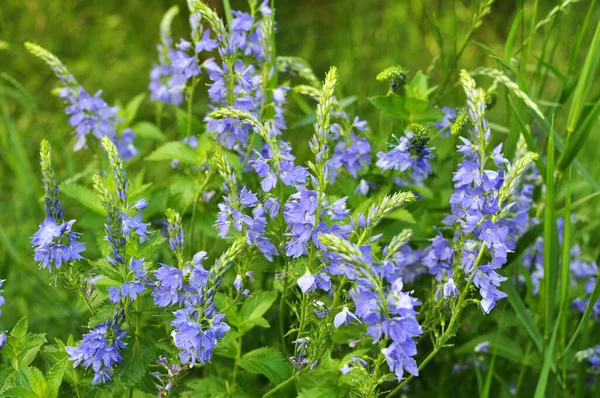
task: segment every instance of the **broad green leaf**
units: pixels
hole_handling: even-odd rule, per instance
[[[273,347],[264,347],[252,351],[244,355],[238,363],[240,367],[254,374],[261,374],[265,376],[275,384],[281,383],[291,376],[290,366],[283,356],[280,351]]]
[[[409,114],[405,107],[405,101],[403,97],[393,94],[388,96],[378,96],[370,97],[369,100],[378,110],[388,115],[403,119],[408,119]]]
[[[38,369],[34,367],[30,367],[28,370],[28,380],[31,387],[34,393],[39,397],[48,397],[50,394],[49,388],[47,383],[42,372]]]
[[[64,183],[60,185],[60,191],[84,206],[92,210],[98,214],[105,216],[106,212],[97,196],[93,191],[88,188],[82,186],[75,183]]]
[[[158,127],[152,123],[145,121],[141,121],[132,126],[132,129],[138,137],[148,139],[161,141],[165,141],[166,137]]]
[[[28,329],[28,320],[26,316],[22,318],[15,324],[15,325],[11,331],[10,336],[13,337],[17,338],[21,338],[25,337],[26,334]]]
[[[406,223],[415,224],[416,222],[415,218],[413,216],[408,210],[401,208],[398,209],[390,213],[386,218],[405,222]]]
[[[10,389],[3,392],[1,396],[9,398],[15,397],[22,398],[39,398],[35,393],[31,391],[24,387],[15,387]]]
[[[115,281],[120,282],[124,282],[123,275],[111,264],[104,258],[103,258],[91,263],[94,267],[100,274],[105,276]]]
[[[347,392],[345,389],[337,385],[326,385],[324,386],[319,386],[308,389],[302,389],[296,398],[326,398],[346,396]]]
[[[143,377],[147,370],[147,367],[154,358],[156,353],[156,349],[152,341],[144,337],[134,336],[129,342],[125,353],[123,357],[123,361],[117,369],[117,376],[124,386],[128,388],[132,387]]]
[[[422,71],[417,71],[414,76],[410,83],[405,86],[405,90],[407,99],[410,98],[418,99],[427,102],[430,94],[435,91],[436,87],[430,88],[428,86],[427,80],[428,80],[427,76],[422,73]]]
[[[182,397],[197,398],[210,398],[215,397],[226,396],[227,390],[223,380],[216,378],[207,377],[205,378],[198,378],[192,379],[185,384],[185,386],[193,391],[193,393],[189,393],[185,392],[181,395]]]
[[[239,328],[241,333],[245,333],[252,329],[255,326],[270,327],[269,323],[263,318],[263,316],[273,304],[277,298],[277,292],[271,291],[258,291],[251,298],[246,301],[239,312],[240,320]]]
[[[69,363],[68,359],[64,357],[64,359],[56,363],[48,372],[45,377],[48,387],[48,398],[54,398],[58,397],[59,389],[62,382],[65,371]]]
[[[175,159],[187,164],[194,165],[198,164],[197,151],[183,142],[173,141],[164,144],[157,149],[145,158],[148,161],[171,161]]]
[[[93,327],[105,322],[114,315],[115,311],[115,304],[111,303],[107,298],[96,308],[95,313],[88,321],[88,326]]]

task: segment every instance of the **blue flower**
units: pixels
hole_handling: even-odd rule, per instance
[[[113,367],[123,361],[121,352],[126,346],[124,340],[128,334],[114,321],[110,319],[105,322],[95,327],[85,334],[81,343],[78,347],[71,346],[65,347],[70,360],[74,362],[73,366],[76,367],[81,363],[86,370],[91,366],[95,374],[93,379],[92,384],[96,384],[105,383],[111,380]]]
[[[348,307],[343,307],[342,311],[337,314],[334,318],[334,326],[338,329],[341,325],[345,325],[352,321],[353,319],[361,323],[359,319],[356,315],[349,311]]]

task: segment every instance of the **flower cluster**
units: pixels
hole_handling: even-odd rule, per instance
[[[358,245],[338,236],[330,234],[325,234],[320,237],[322,243],[326,246],[327,250],[336,254],[346,267],[353,271],[344,274],[356,283],[349,293],[356,309],[356,315],[345,306],[334,318],[334,326],[338,327],[354,320],[364,322],[367,326],[367,333],[372,339],[374,344],[383,339],[388,344],[381,352],[389,367],[390,371],[394,373],[399,381],[403,379],[405,371],[416,376],[418,372],[414,357],[417,352],[415,338],[422,334],[422,330],[416,318],[417,313],[415,309],[420,303],[408,292],[403,291],[403,282],[401,277],[393,278],[393,272],[389,272],[384,264],[375,264],[371,253],[371,245]],[[399,240],[406,241],[409,234],[403,233]],[[389,284],[385,281],[393,279]]]
[[[45,206],[46,216],[38,230],[31,239],[31,243],[34,247],[34,259],[39,263],[41,268],[47,268],[51,273],[54,268],[59,269],[62,264],[82,259],[81,253],[85,250],[84,245],[79,241],[80,235],[71,229],[76,220],[63,221],[64,210],[59,199],[59,189],[51,162],[51,149],[48,141],[42,140],[40,152],[45,198]]]
[[[239,255],[246,245],[243,239],[237,239],[230,247],[215,263],[208,272],[201,264],[206,257],[206,252],[200,252],[195,255],[192,261],[185,265],[183,270],[163,264],[154,274],[154,289],[152,293],[156,305],[163,307],[177,305],[181,308],[173,312],[175,319],[170,323],[175,329],[172,334],[174,343],[179,352],[179,358],[182,364],[192,367],[198,362],[205,364],[211,361],[213,351],[217,343],[230,328],[224,321],[225,315],[219,314],[214,302],[214,295],[221,282],[223,273],[228,269],[235,257]]]
[[[393,148],[387,152],[378,152],[376,165],[384,171],[391,169],[402,172],[411,171],[409,180],[405,181],[400,178],[395,179],[400,186],[410,184],[422,185],[423,181],[433,172],[429,160],[433,158],[432,152],[434,148],[428,147],[429,139],[427,128],[419,124],[411,124],[406,131],[404,136],[397,138],[398,144],[389,146]]]
[[[600,346],[596,346],[577,352],[575,355],[576,360],[579,362],[586,360],[593,371],[597,372],[600,367]]]
[[[473,126],[470,132],[470,140],[460,136],[462,143],[457,150],[463,155],[463,159],[454,175],[455,191],[450,201],[452,211],[443,222],[449,227],[455,228],[455,235],[452,244],[440,234],[434,238],[425,258],[424,263],[437,280],[445,284],[438,289],[445,298],[458,296],[457,282],[453,277],[457,270],[453,265],[456,258],[460,264],[459,271],[468,277],[469,282],[478,287],[482,298],[480,302],[483,311],[488,314],[499,299],[507,296],[497,288],[506,278],[501,276],[495,271],[507,262],[507,253],[514,248],[515,238],[509,238],[509,218],[513,204],[508,202],[514,195],[520,180],[535,157],[532,153],[526,152],[511,165],[502,155],[502,145],[497,146],[490,154],[487,150],[491,134],[484,115],[485,107],[485,96],[482,90],[476,88],[475,83],[464,70],[461,74],[461,82],[466,94],[469,113]],[[479,264],[487,250],[491,259],[487,264]],[[487,169],[492,162],[498,170]]]
[[[65,111],[69,118],[69,124],[75,129],[74,133],[77,138],[74,148],[77,151],[87,146],[87,138],[90,133],[100,141],[105,135],[113,141],[124,159],[129,159],[136,155],[138,151],[133,144],[135,133],[129,127],[118,133],[117,126],[123,121],[118,117],[119,107],[111,107],[101,98],[102,90],[91,96],[74,78],[56,56],[44,49],[32,43],[26,43],[26,48],[33,54],[45,61],[52,69],[57,77],[61,80],[63,87],[59,96],[64,99],[67,105]]]
[[[336,123],[332,124],[332,131],[336,132],[340,137],[336,144],[331,158],[327,163],[330,181],[328,182],[333,183],[340,170],[345,170],[356,179],[358,173],[371,163],[371,147],[369,141],[362,137],[357,136],[352,130],[354,128],[359,131],[367,131],[367,123],[356,117],[349,128]],[[333,112],[337,116],[348,125],[347,121],[348,115],[344,112]]]
[[[93,379],[92,384],[96,384],[105,383],[111,380],[112,376],[113,367],[124,360],[120,352],[128,346],[124,341],[128,335],[120,326],[124,320],[124,313],[121,311],[114,316],[103,323],[91,329],[88,333],[84,334],[82,342],[77,346],[71,346],[65,347],[70,360],[74,362],[74,368],[82,364],[85,369],[92,367],[95,374]]]
[[[171,24],[178,11],[178,7],[174,5],[164,16],[160,28],[160,42],[157,46],[159,57],[159,63],[153,66],[150,75],[149,88],[152,100],[167,104],[180,105],[184,99],[184,93],[189,80],[201,74],[201,66],[199,62],[199,55],[203,52],[210,52],[217,47],[217,42],[210,38],[210,31],[205,29],[200,23],[200,16],[197,12],[190,15],[190,23],[192,35],[192,42],[182,39],[173,48],[173,40],[171,36]]]
[[[218,204],[219,210],[217,218],[216,226],[219,230],[219,236],[226,237],[230,230],[232,224],[236,230],[244,233],[249,246],[256,246],[266,258],[272,261],[272,257],[278,254],[278,250],[276,248],[266,236],[266,230],[267,220],[265,207],[271,212],[271,216],[277,213],[279,204],[273,201],[271,201],[264,206],[260,203],[256,194],[244,187],[239,190],[235,175],[228,161],[222,152],[216,152],[213,157],[213,166],[217,169],[224,180],[223,190],[227,195],[223,196],[224,202]],[[248,208],[253,208],[252,217],[243,212]]]

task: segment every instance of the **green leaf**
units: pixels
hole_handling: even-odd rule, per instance
[[[182,395],[183,397],[198,398],[209,398],[222,396],[226,395],[227,391],[226,387],[223,381],[219,379],[215,378],[208,377],[206,378],[196,378],[191,380],[184,385],[193,391],[193,394],[183,393]]]
[[[32,398],[39,398],[35,393],[29,390],[24,387],[15,387],[8,390],[4,391],[2,396],[5,397]]]
[[[347,393],[344,389],[337,385],[331,384],[330,385],[320,386],[315,387],[308,389],[302,389],[296,398],[323,398],[338,397],[343,396]]]
[[[167,239],[163,237],[159,234],[156,234],[149,242],[145,243],[143,247],[136,256],[136,258],[151,258],[154,253],[161,248],[161,247],[166,240]]]
[[[148,161],[170,161],[176,159],[184,163],[193,165],[197,165],[197,152],[185,143],[176,141],[172,141],[164,144],[145,158]]]
[[[34,393],[39,397],[49,397],[49,390],[48,385],[46,381],[42,372],[38,369],[34,367],[30,367],[28,370],[28,380],[31,387]]]
[[[152,140],[165,141],[166,137],[158,127],[152,123],[146,121],[142,121],[135,124],[132,129],[138,137]]]
[[[407,223],[414,224],[416,224],[416,221],[412,214],[407,210],[402,208],[400,208],[390,213],[386,218],[387,218],[400,221]]]
[[[511,280],[502,283],[501,289],[507,294],[509,302],[514,310],[521,325],[524,330],[533,342],[540,354],[543,350],[543,340],[540,332],[534,323],[532,317],[527,311],[525,306],[514,286]]]
[[[115,281],[120,282],[124,282],[123,275],[111,264],[104,258],[103,258],[91,263],[95,269],[101,274]]]
[[[28,329],[28,320],[26,315],[25,317],[21,318],[15,325],[11,331],[10,336],[13,337],[17,338],[21,338],[25,337],[26,334]]]
[[[403,97],[393,94],[388,96],[376,96],[368,98],[375,108],[382,112],[391,116],[403,119],[408,119],[409,115],[408,111],[405,108],[405,101]]]
[[[243,356],[238,363],[240,367],[254,374],[262,374],[275,384],[280,384],[291,376],[291,372],[289,364],[285,359],[279,350],[272,347],[264,347],[251,351]]]
[[[405,86],[406,95],[407,99],[410,98],[418,99],[427,102],[430,93],[431,94],[437,87],[429,88],[428,89],[427,76],[422,73],[422,71],[417,71],[414,76],[410,83]]]
[[[600,21],[599,21],[596,28],[595,33],[589,48],[584,65],[580,73],[569,113],[567,125],[567,132],[569,136],[575,129],[575,126],[577,126],[580,114],[582,111],[584,101],[592,87],[592,82],[600,61]]]
[[[115,312],[115,304],[111,303],[110,300],[106,299],[96,308],[95,313],[88,321],[88,326],[93,327],[107,321]]]
[[[591,110],[587,114],[583,122],[580,124],[572,135],[567,141],[566,147],[561,155],[559,162],[559,168],[562,172],[570,165],[584,146],[588,139],[594,126],[598,120],[600,113],[600,98],[597,98]]]
[[[98,214],[105,216],[106,212],[96,194],[91,190],[87,188],[77,184],[73,183],[64,183],[60,185],[60,191],[84,206],[92,210]]]
[[[125,387],[129,388],[134,386],[144,375],[149,364],[154,358],[156,351],[156,349],[152,341],[144,337],[135,336],[129,343],[121,365],[118,368],[117,373],[119,379]]]
[[[125,126],[129,126],[135,117],[141,105],[146,97],[146,93],[141,93],[136,96],[129,101],[126,106],[124,110],[125,114]]]
[[[241,322],[239,326],[241,332],[245,333],[257,325],[264,327],[269,327],[268,322],[262,317],[271,307],[277,298],[278,294],[274,291],[258,291],[249,299],[245,302],[240,311]]]
[[[65,358],[58,362],[50,369],[46,375],[46,382],[48,386],[48,398],[54,398],[58,397],[59,389],[62,382],[65,371],[69,362],[67,358]]]
[[[547,339],[549,337],[553,322],[553,313],[555,306],[556,285],[558,280],[558,259],[559,255],[558,250],[558,235],[555,210],[554,166],[554,122],[553,120],[549,137],[546,161],[546,189],[544,223],[544,276],[543,281],[544,291],[543,295],[545,312],[545,323],[544,334]]]

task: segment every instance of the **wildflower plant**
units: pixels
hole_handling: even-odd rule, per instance
[[[380,121],[362,118],[363,105],[350,109],[341,89],[348,82],[335,66],[316,74],[304,58],[277,55],[275,34],[279,27],[272,1],[249,0],[245,10],[231,10],[226,1],[223,18],[202,0],[188,0],[188,29],[183,38],[173,37],[180,18],[178,6],[168,9],[157,29],[157,50],[148,77],[148,98],[156,119],[132,124],[146,96],[138,96],[123,107],[107,105],[100,91],[91,96],[53,53],[29,42],[26,49],[49,65],[60,82],[59,94],[75,136],[74,152],[89,147],[93,152],[82,170],[55,168],[49,140],[43,139],[40,149],[41,184],[39,229],[31,232],[32,257],[56,288],[65,287],[83,303],[68,310],[85,321],[69,336],[60,336],[42,351],[49,368],[45,374],[31,364],[46,342],[46,336],[29,332],[25,317],[9,332],[0,331],[0,353],[8,359],[0,367],[0,395],[13,396],[326,396],[392,397],[400,393],[423,395],[435,390],[436,373],[487,376],[476,392],[489,397],[492,382],[510,394],[545,396],[549,381],[566,396],[584,392],[583,376],[598,374],[600,351],[593,336],[600,311],[597,264],[573,238],[574,208],[596,194],[571,204],[571,163],[586,132],[568,134],[562,144],[546,114],[526,90],[525,71],[512,66],[513,58],[502,61],[511,74],[488,68],[456,72],[463,46],[439,57],[446,77],[438,82],[435,66],[413,72],[400,65],[388,67],[370,80],[388,91],[368,99]],[[474,13],[466,43],[491,11],[492,1],[482,1]],[[506,108],[520,102],[507,128],[489,109],[506,99]],[[600,108],[585,104],[586,120],[570,125],[590,127]],[[14,304],[0,279],[0,305],[5,310]],[[452,103],[446,95],[457,79],[459,103]],[[526,375],[540,377],[535,387],[523,382]],[[486,91],[473,78],[493,80]],[[499,84],[507,89],[506,95],[495,94]],[[557,196],[566,205],[556,212]],[[552,20],[566,5],[547,16]],[[473,392],[466,384],[456,390]],[[445,49],[435,33],[439,50]]]

